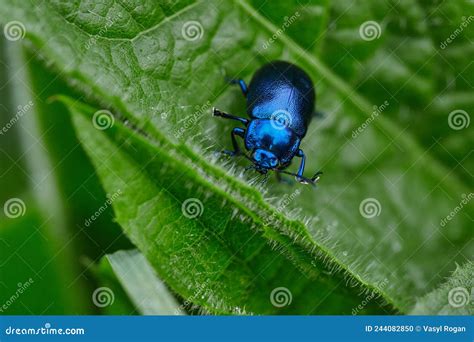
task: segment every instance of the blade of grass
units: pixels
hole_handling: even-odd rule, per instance
[[[107,255],[106,258],[110,264],[115,274],[137,309],[144,315],[182,315],[183,311],[176,300],[171,294],[164,283],[158,278],[151,266],[142,254],[137,250],[130,250],[126,251],[118,251],[112,254]]]

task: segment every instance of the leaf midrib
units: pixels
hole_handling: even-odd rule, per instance
[[[340,287],[349,295],[360,295],[360,293],[365,293],[376,292],[383,300],[384,304],[382,306],[388,305],[394,310],[398,310],[392,302],[390,298],[377,289],[370,285],[359,281],[358,277],[352,274],[342,265],[337,265],[336,260],[327,252],[324,256],[326,265],[312,264],[313,271],[317,272],[317,278],[313,277],[313,281],[317,281],[323,284],[330,278],[339,280],[340,285],[344,280],[347,284],[350,280],[353,286]],[[152,151],[159,149],[164,158],[179,161],[184,167],[188,168],[189,162],[181,157],[182,152],[176,150],[171,146],[166,146],[165,152],[153,142],[154,138],[131,131],[134,133],[134,139],[143,145],[144,149]],[[198,176],[200,183],[207,186],[210,190],[215,192],[226,201],[233,204],[241,210],[243,214],[255,223],[255,227],[261,231],[263,227],[269,227],[261,224],[263,223],[253,215],[254,212],[250,210],[223,190],[213,185],[206,177]],[[262,237],[266,237],[270,241],[281,247],[285,248],[289,253],[298,258],[309,256],[313,262],[317,261],[322,264],[316,256],[308,254],[308,250],[298,251],[292,250],[293,244],[299,241],[291,241],[287,244],[274,239],[263,231]],[[129,159],[141,164],[144,161],[140,159],[133,154],[126,152]],[[76,103],[73,107],[83,106],[85,112],[95,112],[86,105]],[[147,173],[150,179],[156,179],[156,174],[155,176],[150,172],[148,168],[142,167],[144,173]],[[328,274],[324,271],[329,264],[335,264],[335,267],[331,266],[335,271]],[[161,185],[156,185],[163,189],[163,192],[175,199],[177,198]],[[120,129],[125,129],[124,125],[119,121],[114,125]],[[280,235],[276,237],[287,237],[277,230],[270,233]],[[66,98],[61,98],[65,102],[71,104],[74,100]],[[302,270],[303,266],[299,265],[294,260],[292,264]],[[287,219],[284,216],[283,219],[293,224],[298,223]],[[203,222],[198,220],[199,224],[206,228]],[[314,246],[312,247],[318,247],[314,241],[310,241]],[[289,258],[290,263],[294,258]],[[324,252],[323,248],[319,248]],[[158,249],[157,253],[161,252]],[[353,280],[357,281],[355,284]],[[120,217],[118,219],[120,223]]]
[[[165,136],[152,125],[147,125],[146,130],[154,134],[146,134],[141,131],[135,131],[138,138],[150,148],[158,148],[166,151],[167,155],[179,160],[185,164],[191,162],[194,166],[202,183],[208,184],[209,188],[227,201],[231,203],[248,216],[266,238],[283,247],[296,259],[293,263],[301,272],[312,272],[311,277],[320,281],[327,277],[338,277],[343,281],[349,282],[351,278],[357,281],[357,286],[363,291],[372,291],[380,295],[386,303],[401,312],[403,305],[396,303],[384,290],[366,282],[357,274],[352,272],[349,266],[337,258],[328,248],[314,240],[303,223],[296,220],[290,220],[276,210],[264,200],[261,194],[242,180],[207,162],[186,145],[179,145],[181,150],[177,149]],[[227,189],[223,190],[214,184],[213,180],[218,181],[223,179],[239,195],[235,195]],[[274,218],[278,225],[266,225],[260,217],[269,217],[276,212]],[[298,235],[298,241],[285,231],[296,231],[304,236]],[[67,97],[57,96],[66,103],[72,103]],[[167,195],[177,199],[171,192],[163,188]],[[323,267],[322,258],[318,251],[327,257]],[[306,260],[300,258],[307,258],[318,263],[316,266]],[[324,269],[335,269],[328,275],[324,273]],[[244,203],[253,203],[254,209]],[[296,249],[303,248],[304,254]],[[281,242],[282,238],[288,241]],[[349,292],[354,291],[347,287]],[[132,117],[129,112],[127,117]],[[293,248],[294,243],[298,248]],[[284,231],[279,227],[285,227]],[[204,224],[198,220],[200,225]],[[131,158],[136,159],[132,154]],[[147,173],[147,169],[143,167]]]
[[[186,6],[169,16],[165,16],[163,19],[152,26],[148,28],[143,27],[136,19],[132,17],[136,24],[144,29],[131,38],[107,37],[99,35],[95,35],[88,32],[85,29],[78,25],[73,21],[68,21],[60,12],[53,8],[51,9],[55,12],[66,21],[66,23],[73,26],[78,29],[85,34],[91,37],[100,37],[100,38],[108,41],[127,42],[132,42],[141,36],[156,29],[165,24],[173,19],[190,10],[200,4],[203,0],[196,0],[196,1]],[[122,3],[119,5],[123,7]]]

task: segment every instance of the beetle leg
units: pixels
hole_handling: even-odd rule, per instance
[[[301,161],[297,174],[297,176],[296,176],[298,181],[303,178],[304,169],[305,167],[305,163],[306,157],[304,153],[300,148],[297,153],[297,156],[302,158]]]
[[[213,116],[217,116],[238,121],[242,123],[247,126],[249,122],[249,120],[244,118],[238,117],[221,111],[216,108],[213,108]]]
[[[221,151],[225,154],[232,156],[236,156],[241,154],[242,153],[240,148],[237,142],[236,137],[237,136],[244,138],[245,130],[241,128],[235,128],[234,127],[231,133],[231,138],[234,151],[227,150]]]
[[[239,85],[242,92],[244,96],[245,97],[246,97],[248,92],[248,88],[244,80],[242,79],[232,79],[228,82],[231,84],[237,84]]]
[[[304,170],[305,166],[306,157],[304,153],[301,149],[299,149],[296,155],[302,158],[296,177],[296,180],[301,183],[306,184],[310,184],[314,185],[319,179],[322,172],[318,172],[310,179],[303,177]]]

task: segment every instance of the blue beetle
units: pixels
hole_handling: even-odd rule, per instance
[[[294,176],[298,182],[305,184],[315,184],[323,172],[317,172],[311,179],[303,176],[305,165],[305,155],[299,146],[306,133],[313,114],[315,102],[315,93],[312,81],[302,69],[290,63],[282,61],[274,61],[263,66],[255,73],[248,87],[242,79],[229,81],[239,85],[243,94],[247,100],[247,113],[251,119],[234,116],[213,108],[213,115],[238,121],[246,126],[246,130],[238,127],[232,129],[231,136],[234,151],[225,150],[224,153],[233,156],[243,155],[253,162],[252,168],[265,175],[269,170],[276,171],[279,178],[279,172]],[[295,156],[300,157],[301,161],[297,174],[285,171]],[[243,153],[237,143],[236,136],[243,138],[246,150],[250,152],[250,156]]]

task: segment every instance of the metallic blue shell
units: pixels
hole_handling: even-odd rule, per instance
[[[305,135],[312,116],[315,105],[315,93],[313,83],[307,74],[300,68],[290,63],[282,61],[276,61],[265,65],[256,72],[251,81],[248,88],[247,101],[247,113],[253,119],[272,119],[276,116],[285,120],[290,128],[301,138]]]

